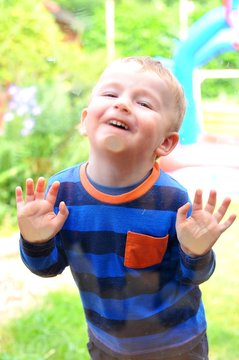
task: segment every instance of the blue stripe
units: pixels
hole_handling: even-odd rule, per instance
[[[51,253],[47,256],[39,257],[34,257],[28,256],[24,253],[22,249],[20,249],[21,253],[21,256],[25,264],[27,264],[27,266],[31,268],[32,271],[40,271],[49,268],[54,265],[58,262],[58,251],[56,247],[55,247]]]
[[[144,273],[154,271],[159,267],[165,267],[169,263],[163,264],[164,263],[154,265],[145,269],[141,269],[137,270],[132,268],[128,268],[124,266],[124,257],[119,256],[114,253],[100,254],[100,255],[88,253],[89,254],[80,254],[73,251],[66,251],[68,262],[72,270],[76,273],[85,273],[92,274],[99,278],[104,278],[125,277],[127,273],[132,276],[139,277],[142,272]],[[172,268],[168,271],[172,272]]]
[[[162,237],[167,235],[172,227],[173,229],[174,227],[176,212],[168,211],[162,211],[150,210],[112,206],[85,206],[75,207],[68,206],[69,211],[74,213],[74,217],[69,216],[63,228],[64,230],[85,231],[90,231],[94,228],[94,231],[112,231],[120,233],[127,233],[129,230],[140,233],[144,233],[143,228],[145,231],[145,223],[150,231],[150,235],[155,236]],[[56,208],[54,212],[58,213],[58,208]]]
[[[125,268],[123,263],[124,259],[115,254],[110,253],[110,254],[101,255],[87,254],[78,254],[72,251],[67,251],[67,255],[69,264],[74,272],[82,273],[88,273],[93,274],[98,277],[124,277],[127,271],[133,272],[135,270],[128,270]]]

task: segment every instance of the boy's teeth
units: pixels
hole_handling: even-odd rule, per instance
[[[121,122],[116,120],[113,120],[109,122],[111,123],[109,124],[123,128],[126,130],[128,130],[128,126],[125,124]]]

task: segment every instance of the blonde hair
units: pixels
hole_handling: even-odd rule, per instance
[[[148,56],[133,56],[117,59],[114,63],[119,61],[124,63],[131,62],[135,62],[142,66],[142,69],[146,71],[151,71],[155,73],[166,83],[168,87],[170,92],[171,92],[169,101],[172,108],[173,117],[172,122],[172,126],[174,130],[178,131],[182,123],[186,109],[186,102],[183,89],[181,85],[174,75],[173,75],[171,71],[166,68],[160,61]]]

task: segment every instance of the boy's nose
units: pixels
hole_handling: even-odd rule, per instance
[[[114,105],[115,108],[121,111],[126,112],[130,112],[130,107],[129,102],[125,99],[118,99]]]

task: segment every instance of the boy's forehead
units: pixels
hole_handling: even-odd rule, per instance
[[[140,78],[142,77],[142,82],[144,75],[142,74],[147,74],[147,76],[153,80],[158,83],[160,82],[160,83],[164,82],[159,75],[154,72],[155,71],[150,71],[143,68],[143,66],[139,63],[135,61],[129,61],[125,62],[123,61],[117,60],[111,64],[105,69],[100,78],[98,82],[98,84],[106,82],[111,81],[117,80],[124,81],[123,78],[129,79],[131,76],[140,75],[139,79]]]
[[[142,65],[135,61],[129,61],[125,62],[120,60],[116,60],[107,67],[104,71],[102,75],[112,72],[131,71],[142,71]]]

